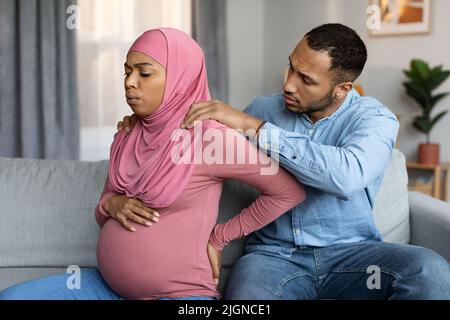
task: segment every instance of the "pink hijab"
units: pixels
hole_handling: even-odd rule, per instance
[[[194,163],[177,164],[173,162],[171,157],[172,149],[180,142],[170,140],[172,133],[179,128],[191,105],[196,102],[210,100],[205,63],[202,49],[190,36],[179,30],[170,28],[160,28],[146,31],[134,42],[128,52],[138,51],[156,60],[166,68],[166,79],[164,96],[161,104],[154,113],[144,118],[140,118],[130,134],[121,131],[116,134],[111,147],[109,169],[109,178],[115,192],[126,195],[127,197],[139,199],[152,208],[162,208],[171,205],[178,197],[184,189],[190,178],[194,169]],[[215,128],[223,126],[216,122],[208,120],[202,122],[203,132],[208,128]],[[191,129],[192,143],[194,138]]]

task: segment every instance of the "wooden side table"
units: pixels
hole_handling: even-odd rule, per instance
[[[412,170],[431,171],[433,174],[433,178],[430,184],[417,183],[417,182],[409,187],[409,191],[418,191],[426,193],[434,197],[448,202],[449,198],[448,197],[449,187],[450,163],[442,163],[438,165],[428,165],[411,162],[407,162],[407,169]],[[442,184],[442,173],[444,173],[444,179]]]

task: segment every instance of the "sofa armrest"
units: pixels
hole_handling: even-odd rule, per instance
[[[436,199],[422,193],[416,192],[409,192],[410,215],[411,233],[411,244],[429,248],[437,252],[449,261],[450,261],[450,204],[446,202]]]

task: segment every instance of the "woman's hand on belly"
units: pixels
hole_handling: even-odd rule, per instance
[[[218,250],[213,247],[209,241],[208,244],[207,251],[209,260],[212,268],[213,274],[213,278],[216,284],[218,284],[220,274],[221,262],[221,251]]]
[[[112,218],[116,220],[126,229],[133,232],[135,231],[135,228],[131,226],[127,221],[130,220],[139,224],[149,227],[151,226],[153,222],[158,222],[159,218],[159,213],[153,209],[149,208],[144,205],[142,201],[133,198],[129,198],[124,195],[115,195],[108,199],[103,206],[105,210]]]

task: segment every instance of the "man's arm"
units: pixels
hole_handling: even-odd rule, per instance
[[[188,113],[182,123],[181,128],[191,128],[196,121],[201,121],[207,119],[212,119],[218,121],[227,126],[236,130],[245,132],[251,139],[257,139],[259,129],[263,126],[264,121],[244,112],[234,108],[231,106],[217,100],[211,100],[211,101],[195,103],[191,107]]]
[[[391,153],[394,147],[399,125],[395,116],[379,111],[361,118],[355,124],[352,131],[341,141],[339,146],[324,145],[313,141],[307,136],[303,134],[284,130],[270,123],[266,123],[261,127],[263,120],[254,117],[244,112],[251,112],[252,104],[243,112],[216,100],[193,105],[184,122],[185,126],[204,119],[214,119],[234,129],[256,131],[260,127],[254,138],[261,147],[273,155],[278,156],[281,165],[289,171],[300,181],[305,184],[323,191],[345,198],[349,198],[355,193],[363,189],[377,177],[381,175],[389,162]]]
[[[266,123],[260,131],[258,141],[260,146],[271,153],[279,154],[279,160],[282,166],[293,174],[300,182],[326,192],[345,198],[349,198],[355,193],[363,189],[384,171],[390,160],[391,153],[394,146],[399,126],[396,117],[385,114],[378,113],[369,115],[358,120],[353,129],[341,142],[339,146],[323,145],[313,141],[307,136],[300,133],[286,131],[270,123]]]

